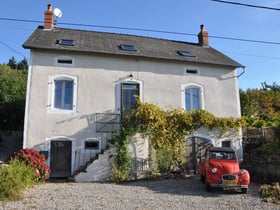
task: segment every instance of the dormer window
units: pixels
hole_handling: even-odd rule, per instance
[[[130,51],[137,51],[137,50],[134,45],[133,45],[124,44],[120,45],[120,47],[121,50]]]
[[[67,46],[74,46],[75,45],[75,41],[74,40],[66,39],[61,39],[57,41],[57,44]]]

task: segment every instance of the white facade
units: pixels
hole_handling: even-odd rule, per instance
[[[106,148],[106,134],[96,132],[95,113],[116,113],[120,114],[120,86],[121,82],[139,83],[140,97],[142,101],[156,104],[163,108],[185,108],[184,88],[189,87],[198,87],[200,96],[201,108],[206,110],[219,117],[227,117],[232,116],[237,118],[241,116],[239,98],[236,69],[219,65],[211,65],[199,64],[151,59],[139,59],[126,57],[110,56],[98,56],[93,54],[71,53],[62,53],[47,51],[32,50],[29,73],[24,136],[24,147],[32,148],[49,151],[49,141],[59,136],[71,139],[73,150],[77,150],[84,147],[81,143],[86,138],[101,139],[101,149]],[[74,90],[73,109],[60,111],[53,108],[54,78],[71,78],[74,82]],[[211,136],[208,131],[202,131],[202,134],[210,139],[216,139],[218,136]],[[71,170],[72,174],[74,170],[76,157],[72,157]],[[58,59],[67,59],[73,61],[70,63],[59,63]],[[187,72],[187,69],[197,70],[190,73]],[[77,152],[72,151],[72,156],[76,156]]]

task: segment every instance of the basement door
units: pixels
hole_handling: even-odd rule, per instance
[[[71,141],[53,140],[55,141],[51,141],[50,158],[50,166],[51,170],[50,177],[55,177],[59,178],[66,177],[70,177],[71,175],[71,165],[72,143]]]

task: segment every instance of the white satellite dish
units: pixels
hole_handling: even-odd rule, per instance
[[[55,8],[53,11],[55,17],[58,18],[62,17],[62,12],[59,8]]]

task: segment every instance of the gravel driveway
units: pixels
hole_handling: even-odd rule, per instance
[[[215,189],[210,192],[206,192],[203,185],[199,180],[199,176],[195,176],[184,179],[174,179],[151,181],[139,181],[116,185],[111,183],[74,183],[70,182],[60,183],[46,183],[25,191],[23,200],[11,202],[0,202],[0,209],[62,209],[122,209],[127,210],[182,209],[219,209],[223,210],[228,209],[255,209],[263,210],[274,209],[280,209],[280,205],[263,202],[258,193],[258,186],[252,182],[247,194],[242,194],[239,192],[231,190],[224,190]]]

